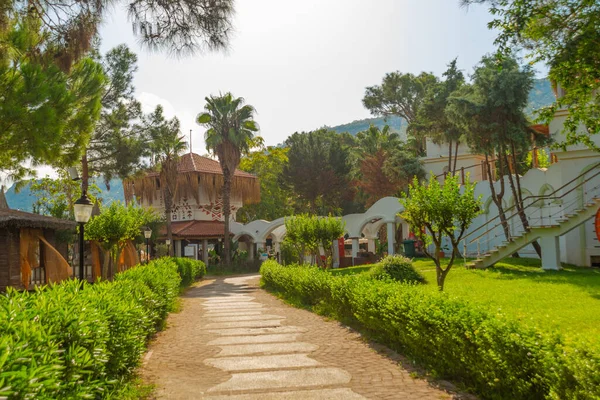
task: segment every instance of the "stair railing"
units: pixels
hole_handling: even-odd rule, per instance
[[[539,218],[543,226],[543,219],[542,208],[544,208],[544,203],[536,209],[532,208],[542,202],[553,200],[555,205],[565,197],[600,175],[600,163],[597,163],[591,168],[572,179],[559,188],[548,194],[540,196],[531,195],[523,198],[523,203],[531,199],[531,202],[524,207],[528,220],[532,214],[539,210],[540,214]],[[466,250],[469,244],[477,243],[477,256],[481,257],[481,244],[485,245],[501,236],[505,236],[500,220],[500,216],[498,215],[467,234],[463,239],[463,246]],[[517,203],[503,211],[506,213],[513,212],[506,219],[510,229],[525,233],[527,231],[523,226],[517,210]],[[567,204],[558,204],[559,211],[549,216],[549,225],[553,225],[550,217],[562,213],[563,218],[567,214],[565,205],[580,205],[581,199],[577,195],[574,199],[570,199]],[[472,236],[477,232],[481,231],[485,227],[489,228],[472,239],[467,239]],[[573,184],[576,185],[558,196],[556,194]],[[600,185],[595,187],[594,195],[600,195]],[[591,190],[584,191],[583,198],[584,205],[586,201],[585,195]],[[512,241],[513,235],[510,231],[507,241]],[[495,222],[497,223],[490,228],[488,226]],[[484,241],[483,237],[492,235]],[[513,218],[517,218],[515,223]],[[529,227],[533,227],[532,222]]]

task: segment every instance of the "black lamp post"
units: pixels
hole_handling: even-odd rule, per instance
[[[144,236],[146,239],[146,262],[149,262],[150,258],[149,245],[149,240],[152,234],[152,231],[150,227],[146,226],[144,229]]]
[[[166,238],[165,243],[167,246],[167,256],[170,256],[170,246],[171,242],[168,238],[167,240]]]
[[[93,208],[93,204],[87,196],[86,192],[83,191],[82,195],[74,204],[74,209],[75,219],[79,224],[79,276],[80,280],[85,280],[84,261],[84,224],[88,222],[91,216]]]

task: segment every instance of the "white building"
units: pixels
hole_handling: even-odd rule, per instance
[[[583,266],[600,266],[600,244],[597,238],[593,218],[600,205],[600,154],[582,145],[567,147],[566,151],[554,151],[551,156],[553,163],[547,168],[533,168],[520,177],[525,209],[531,230],[525,231],[515,209],[515,200],[512,196],[507,176],[504,177],[506,190],[503,200],[503,205],[509,224],[509,238],[507,239],[499,220],[497,208],[492,199],[486,168],[494,169],[493,165],[486,166],[485,156],[470,153],[465,143],[458,148],[456,173],[465,179],[468,171],[471,181],[477,181],[476,195],[482,196],[485,211],[475,219],[464,241],[462,250],[467,256],[478,258],[475,266],[486,267],[517,251],[524,257],[538,257],[530,243],[535,239],[542,247],[542,267],[548,269],[560,269],[560,262]],[[397,198],[388,197],[380,200],[364,213],[344,216],[347,236],[352,240],[352,256],[356,258],[360,238],[367,238],[369,251],[374,251],[375,239],[380,228],[385,224],[388,232],[388,253],[394,253],[393,237],[408,238],[409,227],[397,215],[403,210]],[[246,225],[234,224],[235,239],[265,247],[268,239],[275,249],[285,236],[284,218],[273,221],[255,221]],[[427,156],[422,160],[425,171],[442,179],[448,169],[448,147],[427,141]],[[565,140],[562,131],[568,111],[560,109],[547,129],[557,144]],[[591,138],[600,147],[600,134]],[[499,181],[493,184],[498,191],[500,185]]]

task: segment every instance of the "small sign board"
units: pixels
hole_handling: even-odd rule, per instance
[[[186,246],[184,249],[184,256],[187,257],[194,257],[195,255],[195,247],[193,246]]]

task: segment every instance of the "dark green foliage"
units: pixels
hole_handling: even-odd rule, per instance
[[[427,290],[424,286],[370,279],[367,274],[351,275],[334,275],[316,268],[292,266],[285,267],[268,260],[261,267],[262,285],[291,301],[310,307],[314,310],[360,326],[378,339],[424,366],[436,376],[453,379],[486,399],[594,399],[600,396],[598,381],[600,374],[600,349],[597,344],[579,342],[567,343],[561,336],[525,326],[497,311],[493,313],[443,293]]]
[[[202,278],[206,273],[206,266],[203,261],[188,259],[190,258],[181,258],[173,258],[173,261],[177,264],[178,271],[181,277],[181,286],[186,287],[192,284],[196,280]]]
[[[372,267],[368,274],[377,279],[390,279],[401,282],[416,283],[425,283],[425,278],[414,268],[410,259],[399,255],[392,255],[386,257],[379,263]]]
[[[296,195],[294,206],[297,213],[307,212],[319,215],[343,215],[343,200],[351,200],[353,196],[349,174],[351,170],[350,150],[344,142],[344,136],[325,129],[292,134],[285,142],[285,146],[289,148],[288,154],[288,163],[284,166],[280,184],[284,186]]]
[[[92,285],[86,283],[82,286],[78,281],[68,281],[41,288],[34,292],[19,292],[11,290],[0,297],[0,397],[11,399],[35,398],[39,399],[102,398],[119,389],[120,385],[130,377],[138,365],[148,339],[157,331],[169,311],[173,310],[180,288],[181,279],[178,272],[178,260],[163,258],[117,275],[115,282],[103,282]],[[187,263],[190,276],[198,277],[203,269],[201,263]]]
[[[138,266],[116,275],[115,280],[117,282],[125,280],[138,281],[143,283],[150,288],[153,293],[157,294],[156,302],[155,306],[158,311],[161,320],[165,318],[173,309],[175,305],[174,299],[178,296],[181,279],[179,275],[177,265],[169,259],[164,258],[148,264]]]

